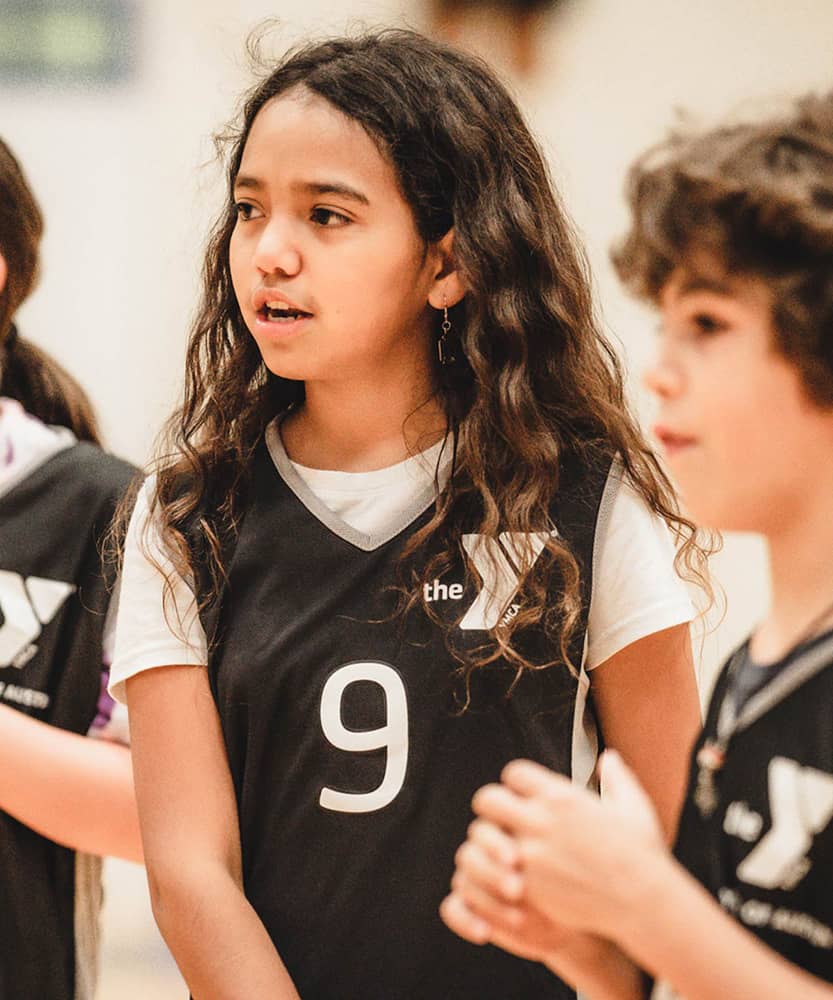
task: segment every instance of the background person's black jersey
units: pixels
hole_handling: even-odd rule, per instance
[[[94,718],[102,683],[102,637],[110,593],[102,568],[100,541],[108,528],[116,505],[136,470],[87,443],[79,443],[56,453],[0,496],[0,702],[33,717],[75,733],[87,733]],[[43,837],[0,810],[0,999],[7,1000],[72,1000],[76,995],[76,853]]]
[[[793,657],[775,677],[744,704],[729,741],[724,764],[714,775],[715,809],[705,816],[696,802],[698,749],[707,741],[716,740],[719,717],[725,701],[732,697],[733,674],[743,668],[748,646],[743,645],[719,675],[702,735],[695,748],[688,794],[683,810],[675,851],[677,858],[746,928],[789,961],[824,980],[833,982],[833,725],[833,634],[828,633]],[[657,987],[656,997],[674,996],[667,987]]]
[[[407,538],[430,517],[431,490],[376,539],[364,536],[329,512],[303,485],[272,430],[257,454],[247,510],[232,558],[217,630],[221,639],[209,660],[210,681],[218,705],[238,801],[246,894],[265,925],[304,1000],[365,1000],[567,998],[575,994],[544,968],[491,947],[476,948],[451,933],[440,920],[437,908],[448,890],[455,853],[472,818],[470,799],[479,786],[497,779],[505,762],[527,756],[586,782],[595,760],[595,728],[587,703],[587,676],[577,680],[563,664],[524,675],[509,698],[504,697],[515,673],[497,664],[474,675],[470,708],[459,712],[460,687],[440,629],[418,608],[404,619],[392,618],[396,562]],[[611,458],[602,456],[592,465],[564,463],[553,522],[583,566],[584,615],[572,653],[580,663],[589,600],[593,542],[600,505],[606,510],[616,483],[604,494]],[[428,585],[427,598],[440,616],[461,621],[461,640],[482,643],[491,611],[463,580],[462,566]],[[495,556],[506,572],[501,613],[514,614],[513,538],[504,535]],[[542,636],[533,630],[529,650],[542,660]]]

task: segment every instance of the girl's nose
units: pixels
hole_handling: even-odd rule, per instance
[[[279,273],[289,276],[295,276],[301,269],[301,254],[292,235],[290,227],[273,222],[269,225],[265,226],[256,245],[253,262],[258,269],[265,274]]]

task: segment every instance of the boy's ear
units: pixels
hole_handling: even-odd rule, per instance
[[[437,309],[441,309],[445,306],[452,307],[462,300],[467,290],[462,274],[456,266],[453,253],[454,230],[452,227],[432,248],[437,264],[437,268],[433,285],[429,293],[428,300],[431,306]]]

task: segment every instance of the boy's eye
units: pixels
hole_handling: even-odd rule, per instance
[[[704,312],[699,312],[692,317],[692,322],[698,332],[706,335],[716,333],[726,329],[726,323],[716,317],[712,314]]]
[[[241,201],[235,203],[235,209],[240,220],[245,221],[249,221],[254,218],[258,217],[261,213],[250,203]]]
[[[321,227],[326,228],[330,228],[347,224],[351,221],[347,216],[332,209],[320,207],[316,207],[311,211],[310,216],[312,222]]]

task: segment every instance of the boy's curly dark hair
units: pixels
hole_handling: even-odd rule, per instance
[[[720,267],[729,275],[765,280],[772,296],[776,348],[797,366],[811,399],[821,406],[833,406],[833,91],[825,96],[808,96],[798,100],[787,114],[758,123],[734,124],[695,134],[674,134],[668,141],[648,151],[631,169],[626,192],[632,212],[632,227],[613,253],[614,264],[626,285],[638,295],[655,302],[675,268],[696,271],[700,260]]]

